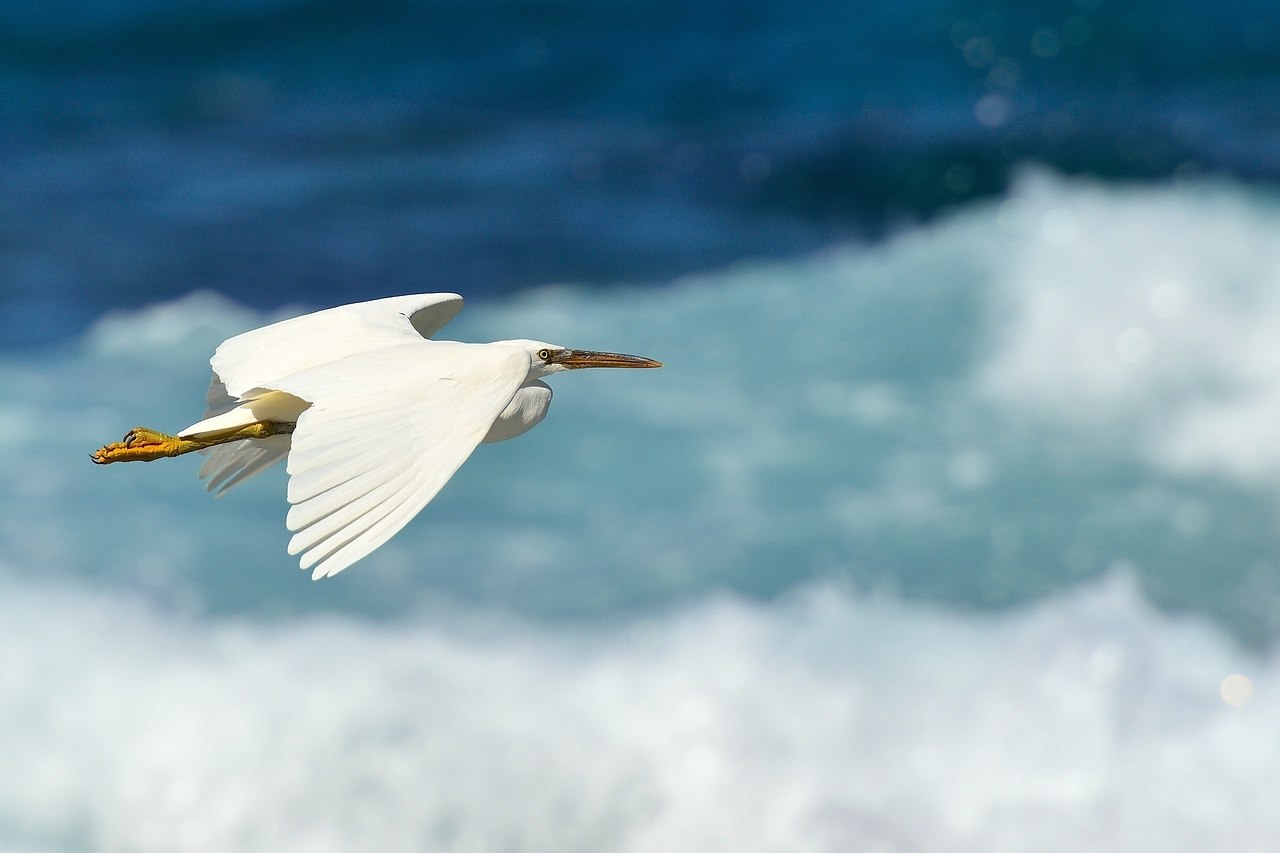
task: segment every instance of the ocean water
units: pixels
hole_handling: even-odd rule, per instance
[[[489,0],[482,7],[444,0],[50,0],[0,5],[0,347],[30,346],[74,338],[106,310],[168,301],[195,289],[212,289],[264,311],[295,300],[339,304],[373,291],[461,290],[495,296],[554,281],[657,283],[749,259],[785,258],[885,234],[1008,190],[1019,168],[1034,162],[1068,174],[1151,181],[1201,173],[1272,182],[1280,175],[1280,116],[1273,97],[1280,78],[1280,14],[1271,1],[919,0],[911,3],[754,0],[699,4],[605,0]]]
[[[664,370],[560,376],[549,420],[521,439],[480,449],[425,512],[381,550],[336,578],[313,583],[285,553],[283,471],[269,472],[217,501],[203,492],[193,459],[96,469],[86,455],[136,424],[175,429],[199,417],[211,349],[225,336],[319,304],[260,309],[206,291],[106,315],[62,342],[0,352],[0,426],[11,442],[0,471],[0,847],[22,851],[351,850],[1271,850],[1280,842],[1277,669],[1280,444],[1273,429],[1280,334],[1280,203],[1268,189],[1223,178],[1189,177],[1153,184],[1105,183],[1028,168],[1005,191],[886,238],[675,277],[656,287],[551,285],[473,302],[446,331],[461,341],[525,336],[659,357]]]

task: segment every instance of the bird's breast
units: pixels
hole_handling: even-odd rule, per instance
[[[539,380],[535,380],[518,389],[512,400],[499,415],[483,440],[486,443],[494,443],[516,437],[528,431],[541,422],[546,415],[552,398],[552,388]]]

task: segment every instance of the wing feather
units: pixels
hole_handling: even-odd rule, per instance
[[[393,479],[376,485],[354,500],[336,507],[331,511],[316,518],[305,526],[301,526],[289,544],[289,553],[295,555],[312,548],[344,528],[356,524],[361,517],[376,510],[412,480],[412,473],[406,472]]]
[[[362,517],[359,522],[326,539],[323,544],[307,552],[300,565],[305,569],[315,564],[313,578],[334,574],[383,544],[413,518],[434,495],[429,497],[412,488],[402,488],[373,510]]]
[[[349,446],[347,459],[329,468],[309,471],[298,475],[290,475],[288,498],[293,505],[289,521],[290,525],[305,525],[331,512],[343,502],[343,496],[357,490],[365,490],[387,480],[384,472],[396,466],[399,460],[392,446],[391,452],[352,454]],[[352,438],[352,444],[382,441],[377,437],[361,437]],[[295,481],[302,481],[296,488]]]
[[[529,356],[522,348],[423,341],[392,344],[280,378],[269,385],[313,403],[297,421],[288,462],[290,510],[286,525],[294,533],[289,549],[316,578],[335,574],[374,550],[396,533],[437,494],[479,443],[528,376]]]
[[[225,385],[215,372],[211,379],[206,395],[206,410],[202,419],[207,419],[214,416],[226,413],[237,406],[241,402],[228,394]]]
[[[200,479],[209,478],[206,488],[220,497],[230,489],[279,462],[287,456],[291,444],[289,435],[279,435],[263,439],[218,446],[207,451],[208,457],[202,465],[199,474]]]
[[[257,388],[279,389],[274,380],[351,356],[434,335],[450,321],[462,307],[462,297],[451,292],[400,296],[335,307],[286,320],[250,331],[226,340],[217,348],[211,361],[216,380],[222,383],[225,395],[241,400]]]
[[[404,516],[404,520],[393,526],[389,522],[404,506],[416,503],[412,490],[409,486],[403,486],[353,522],[326,537],[303,554],[300,565],[304,569],[315,567],[312,573],[322,577],[331,575],[383,544],[425,505],[426,501],[416,505],[412,512]]]
[[[377,472],[386,464],[394,464],[394,459],[369,456],[352,456],[332,465],[291,475],[288,491],[289,500],[297,505],[306,502],[313,504],[321,503],[324,494],[340,487],[358,488],[364,485],[362,481],[372,479],[376,481],[382,479]],[[370,469],[370,463],[377,461],[378,469]],[[362,441],[379,439],[375,437],[356,439]],[[299,523],[303,523],[300,515],[295,518]]]
[[[213,374],[206,396],[204,420],[230,411],[245,401],[279,388],[275,380],[358,354],[435,335],[458,313],[464,303],[461,296],[450,293],[399,296],[332,308],[286,320],[232,337],[219,346],[211,360]],[[219,495],[284,459],[290,451],[290,437],[280,436],[269,439],[247,441],[200,451],[207,457],[200,470],[200,478],[209,478],[207,489]],[[347,446],[338,442],[332,453],[344,456]]]

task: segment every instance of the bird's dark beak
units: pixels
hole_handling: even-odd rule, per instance
[[[616,353],[575,350],[565,350],[551,359],[550,363],[560,364],[569,369],[590,368],[656,368],[664,366],[661,362],[643,357]]]

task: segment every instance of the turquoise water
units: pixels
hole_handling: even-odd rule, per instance
[[[0,357],[0,424],[13,443],[0,466],[0,692],[0,847],[24,850],[849,850],[1266,850],[1278,842],[1275,661],[1280,444],[1275,437],[1280,211],[1272,194],[1219,180],[1111,186],[1026,171],[1007,193],[873,245],[844,245],[785,261],[745,263],[643,289],[549,286],[470,305],[446,332],[461,341],[528,337],[662,358],[664,370],[559,376],[550,418],[527,437],[479,450],[437,499],[386,547],[336,578],[314,584],[285,553],[283,471],[271,471],[217,501],[202,492],[193,459],[95,469],[87,452],[136,424],[178,428],[200,416],[209,354],[223,337],[316,304],[263,313],[206,293],[104,317],[73,341]]]

